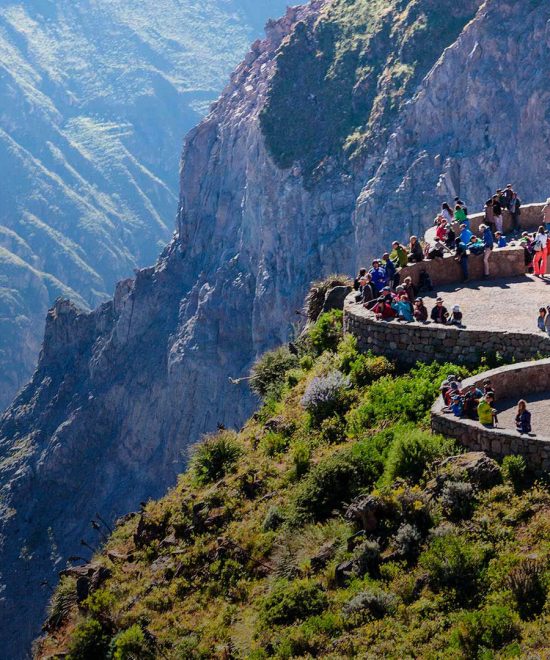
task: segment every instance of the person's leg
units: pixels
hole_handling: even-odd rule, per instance
[[[534,271],[535,276],[539,276],[541,273],[542,251],[535,252],[533,263]]]
[[[541,254],[541,261],[540,272],[543,277],[546,274],[547,266],[547,251],[542,249]]]
[[[489,275],[489,259],[491,254],[491,250],[489,248],[485,248],[484,253],[483,262],[484,260],[484,274],[487,278]]]

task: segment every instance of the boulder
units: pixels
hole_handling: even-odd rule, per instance
[[[105,581],[111,577],[112,573],[110,569],[97,563],[90,563],[82,566],[71,567],[60,572],[60,576],[68,576],[76,578],[76,584],[77,602],[81,602],[86,599],[89,595],[102,586]]]
[[[380,498],[372,495],[360,496],[354,499],[348,507],[345,514],[346,519],[360,524],[365,531],[369,532],[375,530],[380,520],[392,513],[392,508],[387,502]]]
[[[322,309],[322,313],[328,312],[334,309],[342,310],[344,307],[344,302],[346,298],[352,290],[351,286],[338,285],[328,290],[325,295],[325,298]]]
[[[427,485],[427,490],[433,492],[440,490],[446,481],[450,480],[459,481],[467,481],[477,488],[482,489],[487,489],[496,485],[501,482],[501,474],[499,464],[483,452],[470,452],[463,454],[449,457],[441,461],[436,465],[437,471],[437,476]]]

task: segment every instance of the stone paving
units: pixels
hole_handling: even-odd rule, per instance
[[[472,281],[459,285],[436,287],[436,291],[423,295],[428,311],[431,311],[437,297],[441,296],[444,300],[444,305],[450,312],[455,304],[459,305],[464,316],[463,324],[469,329],[501,331],[505,330],[541,333],[537,329],[536,321],[539,307],[550,305],[550,275],[546,275],[545,279],[540,279],[531,275],[510,279],[503,279]]]
[[[548,436],[550,431],[550,391],[523,396],[518,396],[517,399],[509,399],[497,402],[496,407],[498,411],[498,428],[513,430],[516,428],[515,423],[515,418],[518,400],[523,397],[527,402],[528,408],[532,416],[532,432],[538,436]]]

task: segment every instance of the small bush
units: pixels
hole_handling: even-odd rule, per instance
[[[269,396],[273,396],[278,397],[284,384],[287,372],[294,368],[298,367],[298,358],[289,351],[288,347],[282,347],[266,353],[253,365],[251,372],[252,379],[250,383],[251,388],[260,398],[265,399]]]
[[[378,541],[366,540],[357,547],[354,551],[352,557],[354,564],[354,572],[357,577],[361,577],[367,574],[375,577],[379,572],[379,568],[381,557],[381,550]]]
[[[388,359],[382,356],[376,356],[371,353],[363,354],[357,350],[357,339],[352,335],[347,335],[340,343],[338,347],[338,356],[340,359],[340,363],[339,367],[342,372],[349,375],[351,382],[354,386],[361,387],[368,385],[384,376],[394,373],[395,367]]]
[[[450,589],[460,603],[467,603],[476,596],[481,596],[480,585],[484,563],[485,555],[481,548],[475,544],[470,543],[463,538],[454,534],[447,534],[433,539],[428,549],[420,557],[418,564],[428,572],[430,586],[437,592],[444,592]]]
[[[519,614],[523,620],[529,620],[534,618],[541,613],[545,605],[547,597],[547,589],[544,566],[542,562],[532,559],[528,559],[523,561],[511,571],[507,581],[507,585],[510,589],[514,597]]]
[[[313,422],[318,424],[323,420],[331,415],[343,413],[348,399],[346,391],[350,388],[350,383],[349,378],[338,371],[332,371],[328,375],[316,377],[309,384],[302,398],[301,403],[304,408],[311,416]]]
[[[475,495],[472,484],[465,482],[459,482],[449,481],[444,486],[441,496],[441,503],[446,514],[451,518],[455,520],[465,519],[471,516],[473,509]]]
[[[303,440],[295,443],[293,446],[291,454],[294,467],[294,478],[299,479],[309,471],[311,459],[311,448],[309,444]]]
[[[271,506],[266,515],[262,524],[262,528],[263,532],[274,531],[279,528],[284,521],[284,515],[280,508],[276,506]]]
[[[52,598],[48,608],[48,617],[47,624],[49,628],[55,629],[61,626],[68,616],[71,610],[77,603],[76,579],[68,576],[62,576],[58,586]]]
[[[516,613],[508,608],[500,606],[490,606],[480,611],[466,613],[458,625],[454,636],[454,640],[468,658],[479,658],[484,651],[498,650],[516,639],[519,634],[518,619]]]
[[[84,609],[86,609],[89,614],[101,620],[108,618],[111,611],[116,601],[114,594],[105,589],[98,589],[89,596],[82,604]]]
[[[408,559],[416,556],[420,543],[422,539],[422,535],[417,527],[408,523],[404,523],[399,528],[394,539],[394,546],[397,553],[402,557]]]
[[[138,625],[134,625],[129,628],[119,633],[113,640],[111,644],[111,656],[112,660],[154,660],[155,654],[146,638],[142,629]]]
[[[372,486],[381,473],[383,466],[383,461],[376,447],[372,444],[359,444],[352,447],[343,449],[317,464],[299,486],[294,502],[296,522],[307,519],[324,520],[330,516],[333,510],[341,507],[343,502],[348,502],[358,493],[360,489]]]
[[[301,369],[305,371],[309,371],[313,367],[314,361],[314,360],[313,356],[309,355],[305,355],[300,359],[299,364]]]
[[[353,623],[356,625],[368,619],[379,619],[396,611],[397,600],[394,595],[379,589],[370,589],[365,591],[360,592],[344,605],[343,610],[344,615],[351,618]]]
[[[456,448],[453,441],[413,427],[397,427],[395,431],[395,437],[389,449],[382,481],[386,484],[390,484],[398,477],[408,479],[415,483],[419,482],[427,466],[438,458],[454,453]]]
[[[272,457],[285,452],[288,446],[289,439],[280,433],[269,431],[265,435],[261,440],[259,444],[260,448],[267,456]]]
[[[107,657],[110,639],[108,635],[105,633],[101,624],[97,619],[89,618],[77,625],[72,635],[68,650],[68,660],[101,660]]]
[[[322,440],[328,444],[338,444],[346,440],[346,425],[342,418],[336,415],[325,419],[324,419],[320,426],[320,435]]]
[[[516,493],[520,493],[525,485],[526,469],[526,465],[523,456],[519,455],[511,455],[504,457],[501,468],[502,477],[505,482],[511,484]]]
[[[306,580],[298,580],[291,582],[280,582],[271,593],[262,600],[260,619],[266,625],[290,624],[298,620],[302,620],[322,612],[328,606],[328,599],[323,589],[319,584]]]
[[[326,351],[335,351],[343,335],[343,312],[340,310],[332,310],[321,315],[308,332],[308,336],[309,342],[315,354],[319,355]]]
[[[191,464],[191,469],[198,483],[202,484],[206,484],[220,479],[233,470],[237,461],[241,455],[242,451],[236,440],[236,434],[229,431],[224,431],[214,435],[206,436],[203,440],[192,449]]]

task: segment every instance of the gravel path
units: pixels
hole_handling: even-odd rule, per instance
[[[438,295],[444,299],[444,304],[450,312],[455,304],[459,304],[464,316],[464,324],[467,328],[489,330],[487,329],[533,332],[538,332],[536,322],[539,307],[550,305],[550,274],[543,280],[533,276],[528,275],[514,279],[470,281],[463,286],[452,285],[440,288],[436,291],[424,295],[425,303],[430,313]]]
[[[532,417],[531,423],[533,433],[540,436],[548,436],[550,428],[550,391],[549,391],[522,397],[527,401],[528,409],[531,413]],[[518,399],[510,399],[499,402],[495,406],[498,410],[499,427],[507,429],[515,429],[515,417],[519,396]]]

